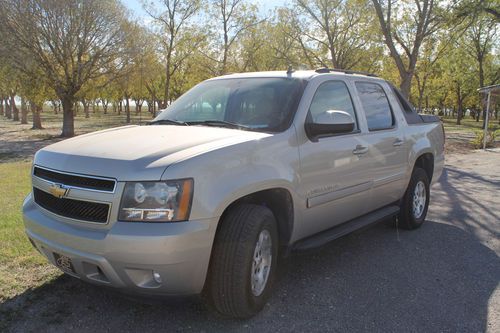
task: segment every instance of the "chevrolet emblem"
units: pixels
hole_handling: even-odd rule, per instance
[[[49,186],[49,193],[58,198],[63,198],[68,192],[69,190],[70,189],[65,186],[61,184],[53,184]]]

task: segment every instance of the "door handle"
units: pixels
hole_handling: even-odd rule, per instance
[[[357,145],[355,149],[353,150],[353,154],[357,155],[361,155],[367,153],[368,151],[368,147],[365,147],[361,145]]]
[[[400,139],[397,139],[393,144],[393,146],[399,146],[403,145],[404,141]]]

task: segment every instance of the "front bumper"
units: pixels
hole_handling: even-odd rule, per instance
[[[189,295],[201,293],[205,282],[217,223],[217,218],[175,223],[142,223],[116,222],[108,229],[100,229],[59,221],[36,205],[30,194],[23,203],[23,217],[27,235],[35,246],[52,264],[56,265],[56,254],[70,258],[75,272],[71,274],[85,281],[100,285],[109,286],[140,294],[171,295]],[[159,274],[160,279],[154,278],[153,273]]]

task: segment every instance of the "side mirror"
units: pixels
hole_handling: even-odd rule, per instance
[[[317,116],[314,122],[306,122],[305,127],[306,132],[309,137],[315,141],[317,141],[318,137],[343,133],[348,133],[353,131],[355,126],[355,122],[351,115],[344,111],[333,110],[329,110]]]

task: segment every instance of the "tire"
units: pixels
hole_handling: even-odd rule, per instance
[[[278,238],[276,222],[273,214],[267,207],[249,204],[242,204],[230,209],[223,219],[216,235],[211,260],[208,284],[208,300],[213,308],[223,315],[238,318],[249,318],[261,310],[270,296],[277,269],[278,247]],[[259,268],[262,274],[254,274],[253,277],[262,277],[252,284],[252,268],[257,272]],[[259,241],[262,246],[260,258],[255,250]],[[257,255],[257,261],[254,262],[254,255]],[[253,266],[258,262],[263,264]],[[266,269],[266,263],[271,266]],[[270,247],[267,240],[270,240]]]
[[[429,183],[429,179],[426,172],[421,168],[416,167],[413,171],[411,179],[402,201],[400,213],[398,217],[398,225],[404,229],[411,230],[419,228],[425,220],[428,208],[430,195]]]

